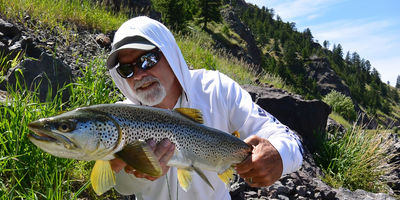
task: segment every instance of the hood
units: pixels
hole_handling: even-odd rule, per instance
[[[144,16],[140,16],[131,19],[122,24],[115,34],[112,46],[113,49],[115,49],[115,41],[120,41],[124,38],[128,37],[139,36],[144,38],[159,48],[162,52],[171,67],[182,87],[188,98],[190,97],[190,90],[188,90],[190,82],[191,74],[179,48],[176,43],[175,39],[172,33],[161,23],[157,21],[150,18]],[[109,70],[112,78],[117,86],[128,100],[131,101],[128,103],[140,104],[135,95],[129,86],[127,80],[119,76],[115,68]]]

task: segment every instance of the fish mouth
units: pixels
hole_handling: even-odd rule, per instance
[[[40,121],[36,121],[28,124],[28,128],[33,132],[28,132],[28,137],[31,141],[35,140],[39,142],[52,143],[62,144],[64,147],[68,149],[75,148],[75,144],[70,140],[66,137],[60,134],[55,133],[51,131],[45,130],[50,128],[47,126],[42,126],[40,125]]]

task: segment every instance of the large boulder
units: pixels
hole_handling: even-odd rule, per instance
[[[316,100],[305,100],[299,95],[293,95],[282,89],[261,87],[249,85],[243,85],[242,87],[249,92],[253,99],[253,101],[265,110],[273,115],[281,122],[299,134],[303,139],[303,143],[308,146],[309,149],[312,153],[315,149],[315,134],[317,134],[325,132],[328,116],[331,112],[331,107],[322,101]]]
[[[22,61],[16,66],[13,68],[9,69],[8,73],[3,82],[0,83],[0,90],[7,91],[7,87],[11,87],[14,88],[18,87],[18,83],[23,85],[21,89],[27,89],[31,91],[35,91],[38,87],[39,97],[41,102],[46,102],[46,99],[49,92],[51,92],[51,100],[54,98],[58,90],[64,86],[72,82],[73,77],[71,69],[60,60],[59,59],[55,59],[51,56],[43,53],[39,60],[31,59],[29,58]],[[69,97],[69,93],[67,89],[62,92],[62,98],[63,102],[68,101]]]

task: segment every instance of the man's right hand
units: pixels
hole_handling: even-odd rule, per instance
[[[175,149],[175,145],[171,143],[169,139],[164,139],[158,144],[153,140],[151,140],[147,141],[147,143],[157,157],[163,170],[163,174],[160,177],[164,175],[167,173],[170,167],[166,165],[168,162],[172,157],[174,153]],[[159,178],[159,177],[155,177],[144,174],[139,172],[135,170],[131,167],[127,165],[126,164],[125,162],[117,158],[116,158],[110,161],[113,170],[117,173],[119,173],[124,167],[124,169],[126,173],[135,175],[138,178],[145,178],[151,181],[153,181]]]

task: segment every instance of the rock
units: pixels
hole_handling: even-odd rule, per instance
[[[253,101],[257,103],[262,108],[277,118],[281,122],[286,125],[291,129],[297,132],[303,139],[303,143],[308,147],[311,152],[314,152],[315,148],[315,135],[324,132],[326,127],[328,116],[331,112],[331,107],[319,100],[305,100],[299,95],[288,94],[290,93],[281,89],[260,87],[249,85],[243,85],[242,87],[249,92],[252,97]]]
[[[60,60],[56,59],[46,54],[42,54],[41,60],[25,59],[15,67],[10,69],[4,81],[0,83],[0,90],[7,91],[7,85],[13,86],[13,88],[17,87],[17,82],[18,78],[23,87],[20,89],[28,89],[31,91],[35,91],[36,87],[38,87],[39,97],[41,102],[46,102],[46,98],[49,91],[48,92],[49,87],[52,91],[51,97],[54,97],[59,89],[71,82],[73,77],[71,69]],[[69,98],[69,94],[68,90],[64,90],[62,94],[62,98],[63,102],[67,102]],[[23,76],[18,72],[19,70],[23,72]]]
[[[395,198],[388,195],[387,194],[379,193],[376,194],[367,192],[362,190],[357,190],[353,192],[348,189],[343,188],[339,188],[337,194],[337,198],[341,199],[342,200],[395,200]]]
[[[258,73],[262,72],[261,63],[261,53],[259,49],[255,40],[255,37],[248,27],[244,24],[242,22],[237,14],[231,9],[227,8],[222,10],[221,13],[222,17],[232,30],[239,35],[240,39],[247,44],[244,48],[239,45],[232,45],[228,46],[227,44],[221,44],[234,56],[241,60],[244,60],[250,64],[254,65],[254,71]]]
[[[18,28],[18,27],[13,24],[6,21],[2,19],[0,19],[0,32],[2,33],[2,37],[9,38],[7,39],[12,39],[20,36],[21,35],[21,31]]]
[[[111,45],[111,39],[105,35],[103,34],[98,34],[96,37],[96,42],[102,47],[107,47]]]

